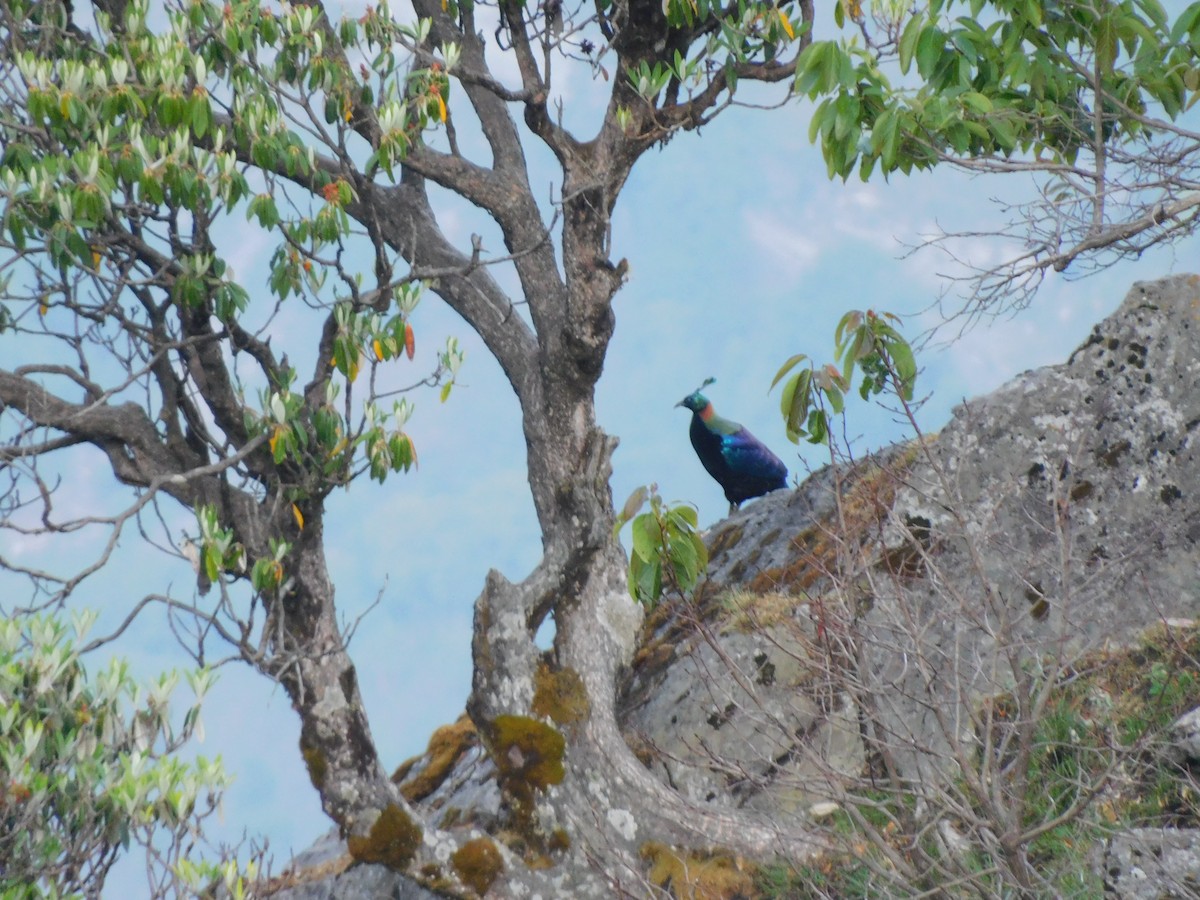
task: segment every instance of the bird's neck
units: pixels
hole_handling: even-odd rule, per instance
[[[710,402],[696,414],[710,432],[725,435],[729,435],[738,431],[741,426],[716,414]]]

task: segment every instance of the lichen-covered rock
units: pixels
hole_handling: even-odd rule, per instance
[[[272,895],[277,900],[381,900],[442,900],[442,896],[425,889],[416,882],[399,873],[380,865],[359,865],[335,876],[317,880],[279,891]]]
[[[1166,752],[1168,759],[1176,764],[1195,767],[1200,765],[1200,707],[1190,711],[1174,722],[1169,733],[1170,744]]]
[[[870,647],[868,688],[879,699],[885,737],[911,775],[920,778],[956,765],[951,746],[971,724],[970,709],[975,698],[1005,691],[1049,661],[1065,662],[1088,648],[1125,641],[1155,621],[1200,615],[1200,293],[1200,276],[1185,276],[1135,285],[1118,311],[1100,324],[1066,364],[1025,373],[989,396],[964,404],[905,476],[888,518],[891,548],[917,547],[918,571],[870,577],[873,606],[867,618],[866,642]]]
[[[709,578],[693,610],[665,608],[652,617],[625,693],[629,737],[645,763],[694,800],[766,807],[790,815],[820,800],[832,774],[863,767],[858,711],[846,684],[871,697],[882,740],[908,776],[922,777],[954,769],[951,745],[971,731],[971,705],[1010,688],[1024,667],[1044,658],[1066,660],[1093,646],[1126,640],[1156,621],[1200,612],[1200,277],[1186,276],[1134,286],[1125,302],[1064,364],[1026,373],[987,397],[965,403],[937,437],[891,448],[853,465],[816,471],[796,492],[767,495],[711,529]]]
[[[863,757],[853,705],[847,696],[832,697],[810,661],[815,633],[810,610],[795,598],[777,597],[782,609],[771,610],[775,622],[751,622],[752,609],[706,623],[707,635],[680,635],[680,658],[672,665],[639,673],[626,699],[625,727],[646,764],[662,774],[664,779],[695,802],[727,804],[794,813],[827,795],[801,789],[805,783],[819,789],[830,769],[852,774],[862,769]],[[730,593],[727,602],[754,605],[763,598]],[[814,745],[821,748],[819,755],[809,752]],[[788,785],[768,791],[768,785]]]
[[[1200,829],[1134,829],[1115,835],[1105,843],[1100,853],[1099,866],[1104,875],[1105,896],[1120,900],[1171,900],[1200,897]]]
[[[345,844],[334,829],[292,860],[288,871],[269,886],[265,894],[279,900],[364,900],[387,897],[391,900],[436,900],[437,896],[414,881],[381,865],[354,865]]]

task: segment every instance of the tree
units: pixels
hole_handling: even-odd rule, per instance
[[[646,772],[622,742],[613,713],[616,670],[630,652],[641,615],[626,595],[607,474],[614,442],[595,423],[593,393],[614,323],[610,305],[626,270],[606,252],[612,208],[636,158],[680,131],[696,129],[729,105],[739,81],[789,82],[813,13],[808,3],[728,8],[607,4],[588,10],[420,1],[416,24],[399,23],[385,5],[336,23],[317,5],[172,3],[161,20],[142,3],[96,3],[94,27],[70,4],[11,4],[5,18],[4,223],[7,336],[58,342],[47,361],[0,373],[0,398],[12,419],[6,459],[24,478],[9,491],[11,510],[33,498],[35,527],[63,530],[37,464],[55,449],[82,443],[94,446],[138,499],[111,523],[114,533],[165,496],[197,510],[199,573],[222,592],[216,612],[193,609],[207,630],[287,691],[302,721],[301,749],[325,810],[345,831],[355,856],[401,867],[426,853],[417,816],[389,781],[378,758],[338,622],[324,551],[324,498],[365,473],[380,479],[414,462],[403,400],[388,410],[375,376],[411,339],[418,282],[426,282],[477,331],[502,367],[521,404],[531,489],[543,536],[544,561],[515,586],[493,572],[477,603],[471,714],[502,771],[514,820],[535,844],[562,827],[578,852],[612,853],[611,872],[637,863],[633,822],[677,843],[721,840],[763,853],[776,844],[775,829],[742,816],[690,809]],[[501,234],[523,296],[509,297],[485,264],[480,246],[455,248],[437,224],[430,185],[447,188],[489,214]],[[228,272],[216,234],[234,214],[249,216],[278,237],[269,283],[277,303],[254,303]],[[554,115],[551,61],[601,73],[612,86],[608,106],[593,136],[577,138]],[[323,310],[304,375],[265,336],[281,304],[299,301]],[[560,197],[545,216],[527,179],[524,140],[544,143],[562,169]],[[580,693],[587,716],[550,725],[532,711],[546,676]],[[483,53],[493,34],[520,70],[520,84],[510,88],[494,75]],[[60,601],[83,577],[27,572],[43,601]],[[547,664],[532,638],[551,610],[558,625],[554,658]],[[448,386],[459,361],[450,346],[433,381]],[[459,121],[474,118],[484,146],[459,142]],[[597,784],[609,809],[594,818],[590,805]],[[426,136],[444,133],[444,150]]]
[[[193,865],[190,860],[204,820],[216,809],[228,780],[219,761],[198,757],[191,765],[178,758],[178,751],[200,726],[200,704],[213,673],[189,672],[186,677],[196,699],[180,723],[173,723],[168,701],[180,677],[178,672],[164,674],[145,690],[134,683],[126,661],[115,659],[102,671],[91,677],[82,664],[80,643],[96,614],[75,615],[71,630],[54,618],[38,615],[7,618],[0,628],[0,751],[6,777],[0,788],[0,896],[15,899],[100,895],[109,872],[123,850],[135,845],[147,852],[151,896],[191,896],[195,889],[220,877],[233,887],[239,878],[235,863]]]
[[[1038,199],[1026,204],[1002,204],[1007,221],[999,230],[939,235],[928,240],[954,254],[956,239],[981,235],[1013,241],[1019,248],[1012,256],[962,277],[966,311],[995,313],[1027,303],[1048,271],[1097,271],[1120,259],[1134,259],[1151,246],[1181,239],[1200,228],[1197,169],[1200,135],[1180,117],[1195,104],[1200,86],[1200,5],[1192,3],[1172,17],[1158,0],[1091,3],[1056,3],[935,0],[910,15],[902,5],[841,4],[838,15],[857,28],[850,40],[815,42],[799,67],[796,89],[820,101],[809,132],[820,143],[831,175],[907,172],[946,163],[977,173],[1024,173],[1038,178]]]
[[[812,3],[598,2],[592,6],[415,0],[416,22],[401,22],[385,4],[337,22],[318,4],[171,2],[162,14],[137,0],[95,0],[93,21],[71,3],[9,3],[3,12],[2,225],[5,339],[37,350],[38,361],[0,372],[0,402],[8,416],[4,457],[12,473],[4,521],[11,527],[57,534],[81,523],[56,518],[54,483],[42,473],[54,451],[82,444],[96,449],[135,499],[107,523],[112,541],[167,498],[198,513],[193,544],[176,548],[195,557],[202,592],[211,582],[220,596],[203,604],[165,595],[145,599],[193,616],[201,640],[217,636],[240,658],[283,686],[302,721],[301,750],[325,810],[346,834],[355,857],[401,867],[433,861],[465,839],[425,823],[389,781],[376,751],[339,620],[324,553],[325,501],[335,488],[409,469],[417,454],[404,426],[412,407],[387,384],[387,363],[410,352],[422,284],[460,314],[499,362],[520,404],[530,486],[543,540],[543,561],[519,584],[492,572],[476,604],[471,715],[499,771],[512,827],[533,852],[582,854],[617,881],[640,866],[636,853],[646,834],[678,846],[721,844],[740,852],[804,857],[816,844],[803,828],[786,832],[749,812],[697,808],[649,775],[621,739],[614,712],[616,676],[633,649],[641,612],[628,600],[608,478],[614,442],[596,423],[593,398],[614,326],[611,304],[626,274],[626,261],[609,259],[609,229],[616,199],[639,156],[729,109],[748,81],[831,94],[814,122],[844,147],[877,141],[889,168],[931,164],[939,133],[918,122],[890,143],[867,96],[875,68],[825,44],[811,46]],[[221,236],[232,216],[252,219],[276,241],[267,287],[275,300],[255,300],[229,270]],[[589,137],[565,127],[555,90],[565,66],[603,80],[609,97]],[[439,188],[473,205],[493,222],[507,256],[490,260],[480,237],[457,247],[437,221]],[[74,573],[24,570],[38,604],[60,604],[106,557]],[[561,174],[551,209],[542,209],[529,178],[525,153],[534,143],[549,149]],[[273,347],[270,334],[282,311],[304,303],[320,317],[305,346]],[[462,357],[450,342],[426,382],[449,392]],[[553,653],[542,654],[533,637],[551,612],[557,627]],[[509,867],[498,877],[537,883],[545,874]],[[512,86],[497,74],[501,54],[520,73]],[[836,16],[861,24],[861,9],[843,3]],[[516,292],[503,289],[496,265],[515,275]],[[1026,96],[1016,107],[1032,116],[1040,100]]]

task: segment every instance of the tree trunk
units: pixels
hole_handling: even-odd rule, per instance
[[[357,675],[337,623],[333,584],[326,569],[321,516],[309,516],[300,539],[293,547],[294,588],[279,599],[266,625],[274,653],[260,668],[283,685],[301,721],[300,749],[312,783],[320,794],[323,810],[348,833],[356,857],[404,868],[419,846],[419,830],[411,813],[391,783],[378,757],[357,682]],[[397,839],[386,847],[355,847],[354,841],[369,838],[372,827],[386,812],[396,825],[402,814],[409,823],[406,839]]]
[[[543,510],[546,557],[529,577],[515,585],[493,570],[475,607],[474,687],[468,709],[498,767],[511,825],[533,846],[545,850],[569,844],[603,874],[608,888],[641,884],[639,851],[648,840],[694,849],[717,846],[760,858],[778,853],[798,861],[816,848],[803,834],[786,833],[752,812],[698,808],[660,782],[639,762],[623,739],[616,717],[616,689],[620,669],[630,663],[644,615],[626,589],[624,552],[612,534],[615,517],[609,485],[611,455],[617,442],[595,425],[590,391],[553,419],[578,424],[574,430],[534,429],[529,451],[531,482],[543,479],[555,486],[553,507]],[[553,650],[542,653],[533,639],[546,613],[552,610],[557,627]]]

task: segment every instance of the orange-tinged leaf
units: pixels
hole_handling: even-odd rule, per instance
[[[39,305],[39,315],[44,317],[48,311],[49,305],[48,295],[44,295],[41,299]]]
[[[93,264],[93,268],[97,270],[99,269],[101,259],[101,255],[99,251],[94,248],[92,252]]]
[[[384,352],[383,347],[379,339],[373,339],[373,347],[377,360],[383,361],[384,357]]]
[[[414,331],[411,323],[405,322],[405,335],[404,339],[405,353],[410,361],[414,358],[415,350],[415,340]]]
[[[297,504],[293,503],[292,506],[292,512],[299,528],[299,529],[303,530],[304,526],[304,518]]]
[[[272,455],[274,455],[277,443],[285,426],[280,425],[276,425],[272,432],[271,436],[269,439],[269,445]]]
[[[446,105],[440,94],[434,94],[437,100],[440,120],[444,123],[446,122],[448,113]]]
[[[780,21],[782,28],[790,40],[795,40],[795,33],[792,25],[788,17],[783,11],[777,7],[775,11]]]

